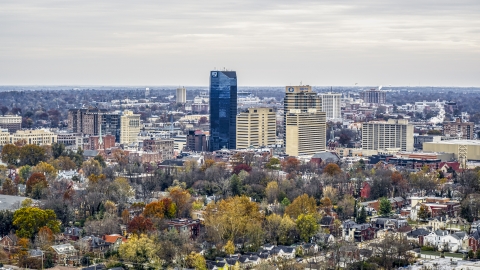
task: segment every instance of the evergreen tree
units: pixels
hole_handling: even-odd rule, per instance
[[[362,206],[359,216],[357,218],[357,223],[360,224],[365,223],[367,218],[367,215],[365,207],[366,206]]]

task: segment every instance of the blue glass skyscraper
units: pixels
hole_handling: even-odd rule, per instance
[[[215,151],[224,148],[231,149],[235,149],[236,145],[236,125],[237,103],[237,77],[235,71],[210,71],[210,91],[209,95],[210,103],[210,136],[209,145],[210,151]]]

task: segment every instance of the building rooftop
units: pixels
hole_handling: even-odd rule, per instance
[[[480,140],[444,140],[446,141],[430,142],[426,142],[423,144],[443,144],[460,145],[480,145]]]
[[[20,208],[21,202],[27,198],[27,197],[16,196],[6,195],[0,195],[0,210],[15,210],[19,208]]]

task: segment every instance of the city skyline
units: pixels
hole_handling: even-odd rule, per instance
[[[341,3],[330,1],[264,1],[260,3],[248,0],[240,2],[212,1],[205,3],[193,1],[132,3],[120,1],[109,3],[89,1],[60,3],[53,1],[3,1],[0,5],[0,23],[4,26],[0,30],[0,81],[5,85],[209,85],[204,75],[207,70],[229,68],[242,75],[237,85],[252,86],[270,86],[295,85],[302,81],[310,85],[326,86],[381,85],[414,86],[480,86],[480,79],[475,73],[480,67],[480,4],[476,1],[408,1],[345,1]]]

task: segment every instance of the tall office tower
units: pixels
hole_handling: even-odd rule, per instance
[[[456,120],[452,122],[444,122],[443,125],[443,135],[447,137],[451,137],[461,139],[470,140],[474,139],[475,129],[475,123],[473,122],[462,122],[461,118],[456,118]]]
[[[183,87],[179,88],[177,88],[176,93],[176,102],[179,103],[186,103],[186,89]]]
[[[236,145],[236,126],[237,104],[237,77],[235,71],[210,71],[210,91],[209,95],[210,119],[210,143],[209,145],[210,151],[215,151],[224,148],[231,149],[235,149]]]
[[[289,156],[310,155],[326,150],[326,114],[321,111],[321,100],[317,93],[313,92],[310,86],[287,86],[285,94],[284,103],[285,151]]]
[[[115,136],[115,139],[118,143],[120,140],[120,113],[110,112],[104,109],[90,108],[92,109],[70,109],[68,112],[68,129],[74,133],[79,133],[87,135],[99,135],[100,125],[103,134],[110,134]]]
[[[320,95],[322,102],[322,111],[326,113],[326,118],[329,120],[334,120],[341,119],[341,96],[343,96],[339,93],[335,93],[327,92],[329,93],[324,93],[320,94]]]
[[[245,149],[252,146],[255,147],[274,145],[276,141],[276,115],[272,108],[249,108],[247,112],[240,113],[237,117],[236,144],[236,149]]]
[[[362,125],[362,148],[368,150],[375,150],[398,149],[402,151],[413,151],[414,147],[414,138],[413,133],[414,129],[413,125],[409,124],[407,119],[390,119],[387,121],[375,121],[364,123]]]
[[[146,88],[145,91],[145,98],[148,98],[150,95],[150,88]]]
[[[360,97],[365,103],[378,104],[385,104],[386,102],[386,92],[385,92],[380,89],[369,89],[371,90],[367,90],[360,93]]]
[[[13,115],[7,115],[3,116],[0,116],[0,128],[4,129],[8,129],[8,132],[16,132],[17,130],[21,130],[22,118],[21,116]]]
[[[126,109],[121,117],[121,122],[120,143],[123,144],[128,144],[136,142],[141,129],[140,124],[140,114],[134,114],[133,111],[127,110]]]

